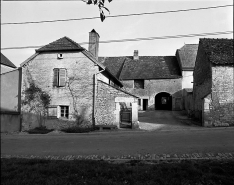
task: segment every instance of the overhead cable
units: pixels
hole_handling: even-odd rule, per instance
[[[171,10],[167,11],[149,12],[142,13],[126,14],[120,15],[106,16],[106,19],[109,18],[123,17],[136,16],[144,15],[161,14],[171,13],[184,12],[190,11],[205,10],[210,9],[221,8],[233,6],[234,5],[224,5],[220,6],[214,6],[210,7],[196,8],[189,9]],[[100,17],[88,17],[86,18],[81,18],[65,19],[51,20],[41,21],[37,21],[19,22],[5,23],[1,23],[1,25],[14,25],[31,24],[48,23],[59,22],[76,21],[87,20],[96,19],[100,19]]]
[[[139,41],[154,40],[165,39],[182,38],[191,37],[204,36],[215,35],[230,34],[234,32],[232,31],[224,31],[222,32],[203,33],[195,34],[177,35],[171,36],[151,37],[141,38],[125,39],[115,40],[99,41],[99,43],[104,43],[102,44],[109,43],[124,42]],[[15,47],[1,48],[1,50],[19,49],[39,48],[44,46],[25,46],[21,47]],[[83,42],[81,43],[78,44],[81,45],[89,44],[89,42]]]

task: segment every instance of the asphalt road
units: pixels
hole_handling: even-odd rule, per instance
[[[223,152],[221,153],[229,152],[234,153],[234,128],[215,128],[207,129],[199,128],[195,130],[155,131],[154,132],[130,131],[111,132],[99,133],[101,132],[86,134],[61,134],[39,135],[25,135],[15,134],[11,135],[1,134],[1,155],[35,155],[39,156],[54,155],[58,155],[62,156],[69,155],[106,155],[110,156],[144,154],[178,154],[193,153],[197,152],[202,153],[216,153]]]

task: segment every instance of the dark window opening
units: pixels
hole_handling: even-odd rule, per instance
[[[138,99],[138,105],[141,106],[141,99]]]
[[[143,110],[147,110],[148,106],[148,99],[143,99]]]
[[[134,80],[134,88],[139,89],[144,89],[144,80]]]
[[[61,108],[60,113],[60,117],[67,118],[68,120],[69,112],[69,106],[60,106],[60,110]]]

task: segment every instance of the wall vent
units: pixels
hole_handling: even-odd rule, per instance
[[[63,54],[60,53],[57,55],[58,59],[62,59],[63,58]]]

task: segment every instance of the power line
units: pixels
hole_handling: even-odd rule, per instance
[[[133,16],[147,15],[158,14],[172,13],[181,12],[191,11],[202,10],[213,9],[217,8],[221,8],[233,6],[234,5],[223,5],[221,6],[204,7],[202,8],[182,9],[178,10],[165,11],[151,12],[131,14],[124,14],[120,15],[106,16],[106,18],[126,17]],[[63,19],[57,20],[39,21],[24,22],[8,23],[1,23],[1,25],[12,25],[29,24],[33,24],[46,23],[59,22],[74,21],[87,20],[96,19],[100,19],[100,17],[88,17],[86,18]]]
[[[115,40],[99,41],[99,43],[104,43],[102,44],[108,43],[125,42],[137,41],[150,40],[164,39],[181,38],[191,37],[204,36],[215,35],[230,34],[234,32],[232,31],[226,31],[222,32],[218,32],[206,33],[193,34],[179,35],[169,36],[153,37],[140,38],[126,39]],[[24,49],[35,48],[39,48],[44,46],[25,46],[23,47],[15,47],[1,48],[1,50],[20,49]],[[89,44],[89,42],[83,42],[81,43],[78,44],[81,45]]]

